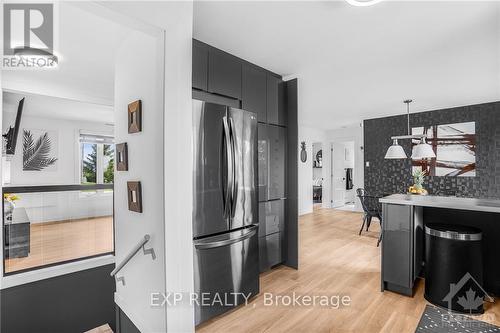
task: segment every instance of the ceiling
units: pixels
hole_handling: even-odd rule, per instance
[[[3,112],[15,114],[20,100],[24,97],[26,98],[24,103],[23,112],[23,116],[28,116],[55,119],[61,119],[79,121],[89,121],[110,124],[114,124],[114,110],[112,106],[91,103],[49,96],[21,93],[4,92],[3,93]]]
[[[39,108],[36,112],[47,116],[90,121],[112,121],[114,97],[114,60],[117,55],[116,51],[123,40],[130,33],[130,29],[102,17],[96,15],[71,3],[65,2],[59,2],[59,46],[56,51],[59,58],[59,64],[56,69],[46,70],[2,70],[2,88],[12,92],[24,92],[32,96],[26,101],[32,103],[36,102]],[[57,106],[65,107],[65,112],[53,111],[52,116],[48,108],[47,101],[53,101]],[[50,96],[43,100],[42,95]]]
[[[299,78],[299,125],[327,129],[334,129],[353,124],[365,119],[404,113],[406,109],[402,101],[407,98],[413,98],[412,112],[500,100],[500,2],[462,1],[437,2],[433,1],[386,1],[370,7],[354,7],[343,1],[315,2],[219,2],[203,1],[194,3],[194,37],[282,75]]]

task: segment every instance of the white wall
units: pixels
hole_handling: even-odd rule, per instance
[[[323,147],[326,145],[326,133],[322,130],[314,128],[299,126],[298,137],[299,147],[297,147],[298,151],[298,197],[299,215],[307,214],[313,212],[313,190],[312,186],[313,172],[313,162],[314,158],[313,153],[313,143],[322,143]],[[307,160],[304,164],[300,159],[301,142],[306,141]],[[323,155],[323,161],[325,161],[325,155]],[[326,169],[323,167],[323,174]],[[325,198],[323,193],[323,203]],[[322,178],[326,178],[324,174]],[[323,192],[325,192],[325,188],[323,188]]]
[[[115,128],[98,122],[82,121],[33,116],[37,113],[37,104],[30,104],[30,96],[26,96],[16,148],[16,152],[9,162],[2,158],[4,164],[9,163],[9,168],[4,168],[4,172],[10,172],[7,177],[11,181],[4,186],[37,185],[63,185],[80,184],[80,159],[79,136],[81,130],[89,133],[113,135]],[[90,217],[111,216],[113,212],[113,194],[109,192],[98,191],[91,193],[69,192],[37,193],[19,194],[20,200],[16,202],[16,207],[25,207],[31,223],[37,223],[70,220]],[[23,171],[23,129],[35,129],[53,132],[55,136],[54,143],[55,155],[58,159],[56,169],[48,171]],[[3,133],[14,123],[18,104],[3,104]],[[59,104],[53,104],[54,113],[72,112],[71,102],[67,101],[66,110],[58,110]],[[87,104],[90,114],[93,104]],[[37,96],[38,100],[44,100],[44,96]],[[49,104],[52,99],[46,98]]]
[[[332,130],[326,132],[326,140],[330,143],[334,142],[337,143],[354,142],[354,168],[353,172],[354,178],[354,190],[360,187],[364,187],[364,152],[362,148],[364,143],[363,140],[363,129],[358,123],[344,128]],[[355,197],[355,207],[357,211],[362,211],[362,209],[358,199]],[[329,187],[331,182],[329,178],[325,178],[325,183],[329,183]],[[330,160],[330,158],[323,157],[324,160]],[[325,201],[325,193],[323,197]]]
[[[164,210],[165,214],[164,225],[164,261],[166,269],[163,282],[167,291],[174,292],[189,293],[193,292],[192,204],[192,124],[191,83],[193,4],[189,1],[183,2],[149,2],[145,3],[131,2],[109,2],[103,3],[109,8],[127,16],[165,30],[164,91],[164,107],[156,109],[164,111],[164,170],[165,181],[164,194]],[[192,307],[184,304],[184,306],[166,307],[166,332],[194,332],[194,311]],[[124,22],[130,25],[130,18]],[[142,316],[139,311],[138,316]]]
[[[27,193],[17,194],[21,198],[15,203],[16,207],[24,207],[31,223],[40,223],[49,222],[68,221],[78,219],[108,216],[113,216],[113,192],[106,190],[98,190],[100,191],[84,192],[77,191],[63,192]]]
[[[65,119],[55,119],[42,117],[26,116],[22,116],[21,127],[17,141],[16,154],[12,157],[10,169],[10,185],[59,185],[80,184],[79,163],[80,158],[79,154],[79,138],[80,130],[90,133],[113,135],[114,128],[103,123],[93,122],[76,121]],[[22,155],[23,151],[23,129],[36,129],[56,132],[57,138],[57,168],[52,171],[23,171],[22,165],[23,161]],[[4,124],[3,133],[7,130],[8,126],[14,124],[15,113],[11,113],[8,105],[4,107],[8,113],[4,113]],[[27,107],[35,107],[28,104],[29,100],[26,101]]]
[[[145,247],[154,249],[156,253],[156,260],[152,260],[151,256],[138,253],[130,261],[117,275],[125,277],[125,285],[116,282],[115,301],[120,307],[134,322],[142,333],[166,331],[165,309],[151,307],[151,292],[165,293],[164,215],[163,210],[164,203],[163,188],[163,143],[162,145],[164,115],[161,111],[163,102],[163,76],[162,72],[163,40],[161,32],[155,37],[135,30],[127,36],[119,50],[115,65],[116,142],[127,142],[129,171],[117,171],[115,177],[115,254],[117,263],[123,261],[137,243],[148,233],[152,238]],[[142,129],[140,133],[128,134],[127,109],[128,103],[140,98],[142,102]],[[143,213],[132,212],[128,208],[127,181],[141,181]]]

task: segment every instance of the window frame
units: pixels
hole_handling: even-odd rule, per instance
[[[95,184],[111,184],[104,182],[104,145],[112,145],[114,150],[115,141],[113,135],[91,132],[83,131],[79,131],[78,136],[77,134],[78,159],[76,159],[78,164],[77,168],[78,170],[77,180],[78,184],[83,185],[83,165],[84,159],[82,145],[85,144],[97,144],[96,176],[96,180]]]

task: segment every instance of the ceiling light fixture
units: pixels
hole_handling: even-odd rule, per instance
[[[407,139],[420,139],[420,143],[412,148],[412,154],[411,158],[415,160],[435,158],[436,157],[435,153],[432,148],[425,140],[427,136],[426,134],[410,135],[410,105],[413,101],[410,99],[408,99],[403,102],[407,105],[407,135],[401,136],[394,136],[390,138],[393,140],[393,145],[389,147],[385,156],[385,159],[403,159],[408,158],[402,147],[398,144],[398,140]]]
[[[393,143],[393,145],[389,147],[385,156],[385,159],[403,159],[407,158],[407,156],[402,146],[398,144],[398,140],[394,138]]]
[[[345,0],[351,5],[361,7],[371,6],[381,2],[384,0]]]

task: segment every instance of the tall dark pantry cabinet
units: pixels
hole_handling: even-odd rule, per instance
[[[296,85],[283,81],[281,76],[197,40],[193,40],[193,97],[204,101],[222,104],[253,112],[257,115],[258,125],[258,184],[259,206],[259,253],[260,271],[264,272],[279,264],[283,264],[298,268],[297,220],[296,205],[297,200],[296,177],[297,160],[295,151],[297,146]]]

